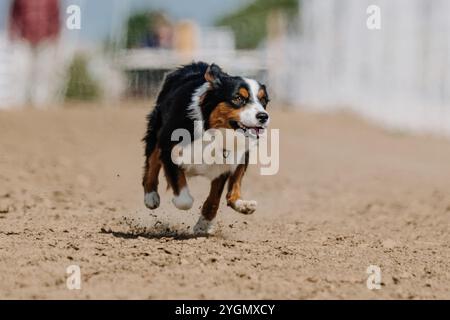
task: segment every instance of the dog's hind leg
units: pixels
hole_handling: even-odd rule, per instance
[[[174,195],[172,202],[178,209],[183,210],[188,210],[192,207],[193,203],[193,199],[190,194],[185,175],[184,171],[177,165],[173,163],[171,158],[170,151],[166,149],[161,151],[162,155],[161,159],[163,164],[164,169],[166,178],[170,187],[172,188]]]
[[[145,205],[150,209],[156,209],[160,203],[160,198],[157,190],[159,173],[161,166],[160,156],[161,152],[158,146],[158,135],[161,125],[161,116],[157,105],[147,118],[147,129],[146,134],[143,140],[145,143],[145,153],[146,157],[144,169],[144,174],[142,183],[144,188],[144,194],[145,192],[144,201]]]
[[[172,188],[174,192],[174,196],[172,202],[178,209],[183,210],[188,210],[192,207],[194,199],[192,197],[189,191],[185,175],[183,170],[177,168],[178,172],[177,173],[177,177],[178,177],[175,181],[171,183]]]
[[[222,195],[225,184],[230,174],[223,174],[212,181],[209,195],[202,207],[202,212],[200,217],[197,223],[194,228],[194,233],[200,235],[204,234],[206,235],[212,233],[213,221],[216,216],[219,207],[221,195]]]
[[[150,155],[146,159],[143,181],[144,193],[145,191],[144,201],[145,205],[150,209],[155,209],[159,207],[160,203],[160,198],[158,192],[159,177],[159,173],[161,168],[160,154],[160,150],[157,146]]]

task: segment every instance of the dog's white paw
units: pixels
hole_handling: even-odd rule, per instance
[[[155,191],[151,191],[153,192],[147,193],[145,194],[144,198],[144,202],[147,208],[152,209],[152,210],[158,208],[160,204],[160,199],[159,194]]]
[[[172,200],[172,201],[175,206],[176,207],[181,210],[188,210],[192,207],[194,199],[192,197],[189,192],[188,188],[184,187],[180,192],[179,195],[175,196]]]
[[[237,211],[243,214],[251,214],[255,211],[257,206],[257,202],[253,200],[244,200],[238,199],[233,205],[232,203],[232,208]]]
[[[207,236],[213,234],[215,230],[213,220],[210,221],[206,219],[202,216],[200,216],[196,224],[193,229],[194,234],[198,236]]]

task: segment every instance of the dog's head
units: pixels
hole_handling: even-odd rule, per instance
[[[242,129],[248,135],[257,137],[264,132],[268,125],[270,120],[269,115],[266,109],[269,99],[266,88],[264,85],[252,79],[231,76],[225,73],[216,64],[211,64],[208,68],[205,74],[205,78],[210,84],[210,93],[214,98],[217,103],[214,107],[208,119],[210,128]]]

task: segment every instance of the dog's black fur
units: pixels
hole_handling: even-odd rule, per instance
[[[193,138],[194,122],[188,116],[189,111],[186,107],[191,103],[193,92],[206,81],[204,75],[208,67],[206,63],[200,62],[185,66],[167,75],[157,99],[155,108],[147,117],[148,122],[146,136],[144,137],[145,145],[145,156],[149,158],[158,143],[161,150],[161,161],[163,162],[166,176],[171,186],[176,186],[175,182],[178,178],[178,173],[171,159],[171,149],[178,143],[175,141],[170,141],[173,131],[180,128],[188,130]],[[174,192],[179,192],[179,190],[174,190]]]

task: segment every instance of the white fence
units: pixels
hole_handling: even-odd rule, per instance
[[[11,55],[12,53],[9,46],[7,45],[6,36],[0,33],[0,109],[5,108],[12,102],[13,98],[13,93],[11,87],[11,72],[12,74],[11,65]]]
[[[293,104],[320,110],[350,109],[388,127],[450,135],[450,0],[301,0],[299,28],[270,49],[276,51],[277,62],[276,67],[270,69],[272,77],[277,85],[277,96],[282,97]],[[365,24],[369,15],[365,12],[369,5],[378,5],[381,10],[381,30],[369,30]]]

